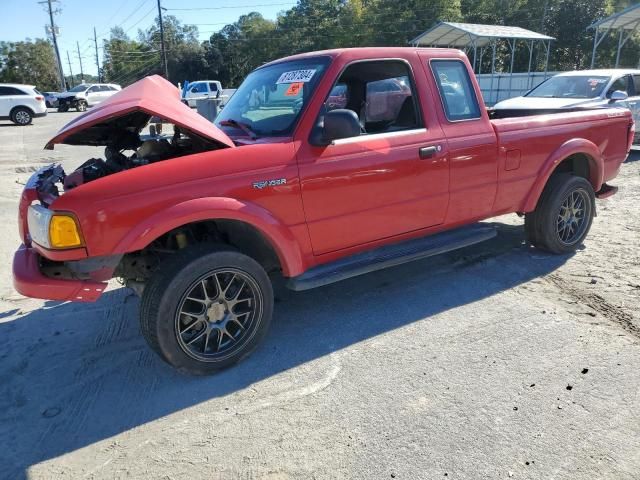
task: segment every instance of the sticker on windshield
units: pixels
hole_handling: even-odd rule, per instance
[[[300,92],[300,91],[303,87],[304,83],[302,82],[297,82],[295,83],[291,83],[289,87],[285,93],[285,96],[297,96]]]
[[[588,80],[588,84],[592,87],[598,86],[597,85],[605,82],[605,79],[591,78],[589,79]]]
[[[305,83],[310,81],[313,77],[316,72],[316,69],[308,69],[306,70],[300,70],[285,72],[280,76],[276,83],[280,84]]]

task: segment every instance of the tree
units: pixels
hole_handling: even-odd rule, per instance
[[[192,25],[184,25],[174,16],[168,15],[163,18],[163,26],[168,65],[169,78],[174,82],[182,81],[186,79],[191,80],[201,77],[207,70],[205,51],[198,39],[198,28]],[[156,18],[153,25],[145,31],[139,31],[138,37],[140,42],[157,52],[161,51],[161,40],[159,24],[159,18]]]
[[[146,75],[160,71],[160,56],[151,46],[144,43],[130,39],[121,27],[114,27],[111,31],[109,39],[103,42],[105,55],[102,70],[106,81],[123,85],[128,85],[138,80]]]
[[[0,82],[30,84],[35,84],[40,90],[56,90],[59,85],[54,51],[50,43],[44,39],[28,40],[17,42],[0,42]]]

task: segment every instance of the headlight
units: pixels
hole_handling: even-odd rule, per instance
[[[83,245],[77,220],[74,215],[67,213],[57,213],[40,205],[30,205],[28,212],[28,226],[31,237],[34,242],[46,248],[55,249],[63,249],[79,247]]]

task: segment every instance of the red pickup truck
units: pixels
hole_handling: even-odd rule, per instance
[[[510,212],[524,215],[525,235],[534,246],[558,254],[573,251],[586,237],[595,213],[595,199],[615,194],[616,188],[606,183],[616,176],[631,147],[634,129],[630,111],[615,108],[491,120],[466,57],[456,49],[362,48],[307,53],[267,63],[250,74],[212,125],[181,102],[178,90],[158,76],[145,78],[70,122],[46,146],[58,144],[105,146],[104,158],[90,159],[68,176],[58,164],[34,173],[22,195],[19,210],[22,245],[16,253],[13,266],[15,289],[27,296],[59,300],[96,301],[110,278],[118,277],[141,295],[140,320],[145,339],[162,358],[182,371],[203,375],[231,365],[251,352],[266,333],[272,316],[273,293],[270,275],[283,275],[292,290],[307,289],[483,241],[495,235],[495,230],[477,221]],[[173,136],[164,138],[141,135],[152,116],[174,124]]]

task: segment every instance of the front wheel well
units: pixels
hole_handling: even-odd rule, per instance
[[[193,244],[210,243],[227,245],[257,261],[268,273],[281,271],[281,264],[278,255],[269,241],[256,227],[243,221],[223,219],[216,219],[185,224],[162,235],[141,250],[125,254],[114,272],[114,276],[122,278],[126,281],[145,282],[161,264],[165,260],[173,254]]]

